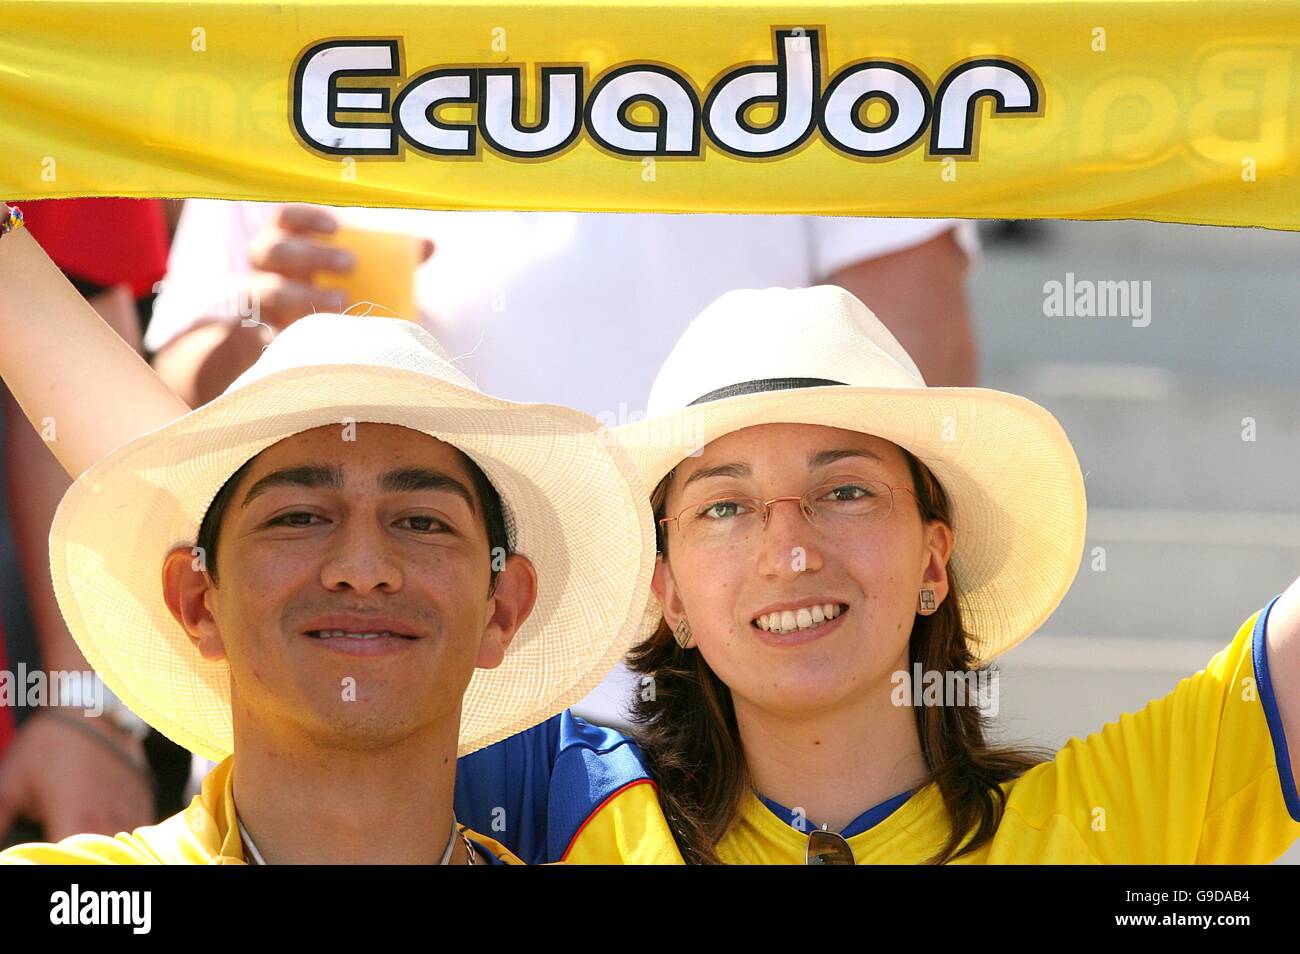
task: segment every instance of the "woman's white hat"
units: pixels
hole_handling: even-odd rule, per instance
[[[247,461],[281,439],[320,426],[364,422],[395,424],[428,434],[459,448],[479,466],[501,496],[512,550],[529,558],[538,572],[538,600],[499,668],[475,671],[464,699],[458,751],[463,755],[543,721],[588,694],[633,643],[649,635],[658,619],[649,584],[655,555],[651,512],[633,464],[591,417],[565,407],[507,402],[484,395],[456,368],[436,341],[414,322],[386,318],[315,314],[293,323],[218,399],[110,453],[76,480],[58,507],[49,539],[55,593],[72,635],[104,683],[140,717],[182,746],[216,761],[231,753],[233,745],[227,664],[204,660],[165,605],[161,580],[164,557],[173,547],[194,545],[201,520],[220,487]]]
[[[680,338],[658,374],[650,394],[646,419],[613,430],[637,461],[648,493],[679,463],[719,437],[750,426],[774,423],[817,424],[876,435],[908,450],[934,473],[951,502],[956,541],[950,564],[959,585],[962,619],[980,661],[990,660],[1032,634],[1059,605],[1079,569],[1085,536],[1086,496],[1077,457],[1062,427],[1048,411],[1023,397],[985,388],[928,388],[912,359],[874,314],[847,290],[830,285],[801,289],[738,290],[724,294],[701,312]]]

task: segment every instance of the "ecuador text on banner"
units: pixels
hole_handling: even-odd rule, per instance
[[[835,2],[808,4],[667,0],[599,3],[231,0],[180,4],[155,0],[6,0],[0,18],[0,129],[5,147],[0,193],[11,199],[89,195],[198,196],[399,207],[856,213],[895,216],[1134,218],[1300,229],[1300,133],[1293,119],[1300,96],[1300,1],[998,2]]]

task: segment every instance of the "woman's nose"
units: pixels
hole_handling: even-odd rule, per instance
[[[804,572],[820,569],[822,562],[818,532],[805,515],[800,498],[778,498],[768,503],[765,523],[759,529],[761,536],[759,543],[760,572],[766,575],[793,578]]]

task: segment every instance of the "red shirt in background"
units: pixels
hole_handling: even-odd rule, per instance
[[[133,297],[140,298],[152,293],[154,284],[163,278],[166,271],[169,240],[162,202],[157,199],[87,198],[32,201],[19,203],[28,229],[61,270],[82,279],[108,288],[124,282],[131,286]]]

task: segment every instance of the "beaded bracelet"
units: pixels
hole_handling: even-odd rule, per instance
[[[24,227],[24,219],[23,214],[19,208],[2,203],[0,203],[0,208],[5,209],[6,213],[0,221],[0,237],[16,229]]]

